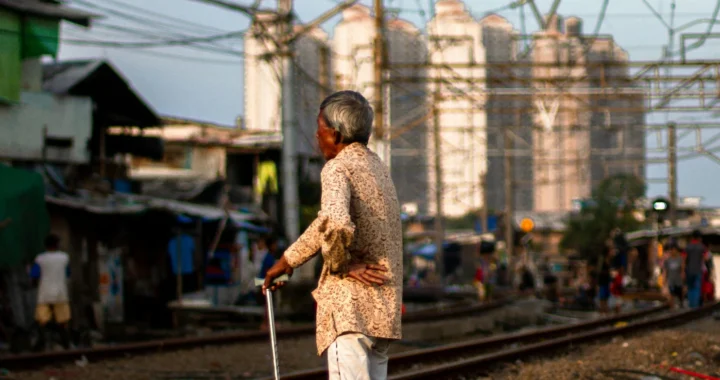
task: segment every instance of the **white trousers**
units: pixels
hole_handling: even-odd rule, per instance
[[[327,350],[328,354],[328,368],[330,380],[387,380],[388,357],[387,353],[390,341],[385,339],[371,337],[358,333],[347,333],[337,337]]]

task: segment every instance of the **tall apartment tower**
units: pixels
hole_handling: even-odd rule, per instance
[[[245,89],[244,93],[245,103],[245,122],[248,129],[257,131],[282,132],[281,84],[282,80],[282,70],[275,46],[271,40],[263,37],[264,33],[274,33],[277,29],[273,21],[275,16],[271,14],[260,14],[250,28],[245,37]],[[332,85],[330,52],[327,34],[318,27],[301,36],[296,42],[295,52],[294,79],[295,96],[294,109],[297,142],[296,151],[301,163],[320,157],[315,137],[317,113],[320,103]],[[301,26],[295,26],[296,30]]]
[[[618,112],[618,109],[640,108],[643,100],[642,92],[628,84],[629,71],[621,64],[628,61],[628,55],[610,39],[587,39],[582,37],[582,20],[572,17],[564,22],[556,15],[548,24],[548,29],[535,34],[535,47],[532,54],[534,86],[538,89],[532,103],[539,110],[533,135],[534,207],[535,211],[568,211],[576,207],[578,201],[590,197],[593,187],[609,175],[627,172],[644,177],[645,165],[644,113],[637,110]],[[620,94],[607,95],[602,93],[601,88],[612,88]]]
[[[424,79],[416,82],[408,81],[401,83],[392,82],[389,86],[389,96],[386,96],[385,111],[390,113],[390,122],[389,129],[391,141],[391,174],[395,184],[399,200],[403,204],[411,203],[417,205],[419,213],[426,213],[428,209],[428,197],[426,123],[422,119],[428,111]],[[375,101],[373,41],[376,35],[374,19],[369,8],[361,5],[355,5],[343,11],[341,22],[335,27],[332,40],[333,58],[333,65],[337,90],[352,90],[360,92],[371,102]],[[409,22],[399,19],[386,20],[386,39],[388,47],[388,59],[391,64],[420,64],[426,62],[427,56],[425,40],[419,30]],[[421,78],[425,77],[425,68],[398,68],[390,71],[389,76],[390,81],[395,76]],[[369,145],[373,148],[374,138]]]
[[[509,128],[514,138],[509,142],[513,180],[513,205],[515,211],[532,211],[533,195],[531,183],[532,175],[532,157],[528,155],[519,155],[515,153],[527,149],[526,143],[532,142],[532,119],[521,109],[527,109],[530,103],[527,99],[508,94],[502,95],[503,91],[521,91],[527,88],[529,73],[527,66],[514,64],[518,59],[518,33],[507,19],[495,14],[490,14],[481,19],[482,39],[486,54],[485,61],[488,65],[486,81],[486,88],[498,91],[489,91],[486,104],[487,120],[487,133],[488,165],[485,187],[487,191],[486,199],[488,209],[497,211],[504,210],[506,205],[505,178],[505,132]]]
[[[486,69],[482,67],[461,67],[470,64],[485,63],[486,51],[482,38],[482,27],[465,8],[464,2],[457,0],[441,0],[435,4],[435,16],[427,25],[429,62],[433,65],[427,74],[430,79],[428,86],[429,96],[439,113],[439,147],[432,143],[428,148],[429,173],[429,187],[434,190],[437,181],[434,160],[438,153],[440,158],[443,192],[443,211],[446,216],[456,217],[483,206],[483,190],[479,182],[487,170],[487,115],[485,108],[488,100],[486,96]],[[434,141],[433,130],[436,126],[429,126],[429,141]],[[434,198],[430,201],[432,214],[436,212],[437,207]]]

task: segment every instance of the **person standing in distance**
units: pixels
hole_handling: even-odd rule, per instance
[[[60,330],[63,348],[70,349],[69,323],[71,319],[67,282],[68,273],[69,255],[59,249],[60,238],[52,233],[45,240],[45,247],[46,251],[38,255],[35,259],[35,271],[39,271],[39,282],[35,318],[40,327],[41,333],[39,344],[44,344],[47,336],[46,329],[47,324],[53,320]],[[38,276],[36,272],[34,277]]]
[[[324,262],[317,289],[312,293],[317,303],[316,334],[318,356],[327,351],[329,378],[333,380],[381,380],[387,378],[388,348],[391,341],[401,339],[401,321],[403,273],[402,264],[402,232],[398,199],[388,168],[368,147],[374,115],[372,108],[361,94],[351,91],[341,91],[331,95],[322,102],[317,119],[317,139],[319,147],[327,161],[321,175],[321,209],[317,218],[267,273],[262,291],[273,290],[285,284],[272,284],[274,279],[284,274],[292,275],[293,269],[304,264],[320,251]]]
[[[671,242],[665,246],[665,251],[669,253],[669,257],[666,258],[663,264],[663,272],[665,275],[668,291],[670,303],[670,307],[673,308],[674,306],[675,299],[678,299],[680,308],[682,308],[684,300],[683,285],[685,278],[685,259],[681,256],[679,248],[675,242]]]
[[[685,249],[686,255],[686,262],[685,266],[686,272],[687,297],[690,308],[699,308],[701,301],[701,286],[702,282],[703,266],[706,255],[707,248],[702,241],[702,235],[700,231],[694,230],[691,238]]]

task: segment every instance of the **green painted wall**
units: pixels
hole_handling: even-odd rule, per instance
[[[58,51],[59,43],[59,20],[33,17],[23,17],[4,9],[0,9],[0,102],[10,103],[19,102],[21,89],[22,63],[23,59],[40,57],[45,55],[56,56]]]
[[[20,17],[16,14],[0,9],[0,102],[18,102],[20,98],[21,78],[22,70],[21,47],[21,26]]]

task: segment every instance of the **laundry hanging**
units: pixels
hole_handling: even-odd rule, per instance
[[[277,168],[275,162],[271,161],[262,161],[258,166],[257,180],[256,189],[256,193],[260,195],[264,194],[266,191],[272,194],[278,193],[278,187]]]

